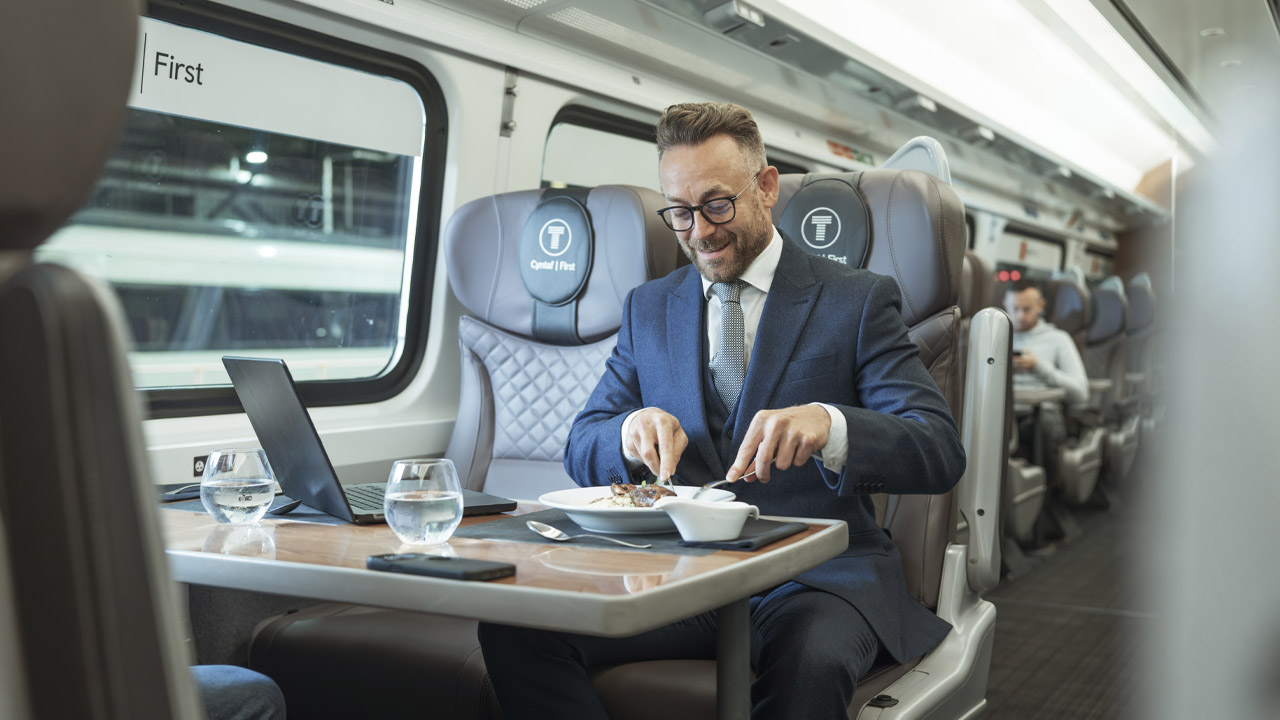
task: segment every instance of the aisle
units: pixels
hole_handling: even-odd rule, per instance
[[[1134,546],[1127,534],[1132,528],[1125,511],[1088,510],[1073,513],[1085,532],[1075,541],[1058,545],[1054,553],[1036,559],[1034,566],[1019,578],[1002,584],[986,597],[997,606],[998,613],[987,697],[987,718],[1027,720],[1076,720],[1138,717],[1136,689],[1140,680],[1141,635],[1152,623],[1151,616],[1140,607],[1130,583]]]

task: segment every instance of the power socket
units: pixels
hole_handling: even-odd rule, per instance
[[[193,477],[202,477],[209,455],[204,455],[195,457],[193,463]]]

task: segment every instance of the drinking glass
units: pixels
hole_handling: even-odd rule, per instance
[[[461,521],[463,510],[462,494],[455,467],[449,459],[408,459],[395,462],[389,475],[384,504],[386,522],[402,542],[409,544],[435,544],[444,542],[451,536]]]
[[[212,451],[207,460],[201,482],[201,499],[205,508],[218,522],[238,525],[258,522],[265,514],[274,499],[274,476],[264,451],[259,448],[244,449],[222,449]]]

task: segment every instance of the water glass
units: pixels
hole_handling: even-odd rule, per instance
[[[238,525],[258,522],[266,513],[273,501],[275,479],[264,451],[259,448],[245,449],[224,449],[212,451],[207,460],[201,482],[201,499],[205,508],[218,522]]]
[[[386,522],[401,541],[408,544],[435,544],[445,542],[459,525],[463,512],[463,498],[455,467],[449,459],[411,459],[395,461],[389,475],[384,504]]]

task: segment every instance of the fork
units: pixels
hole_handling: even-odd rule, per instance
[[[734,480],[723,479],[710,482],[700,487],[690,499],[696,500],[705,494],[708,490],[720,487],[743,480],[756,474],[755,469]]]

